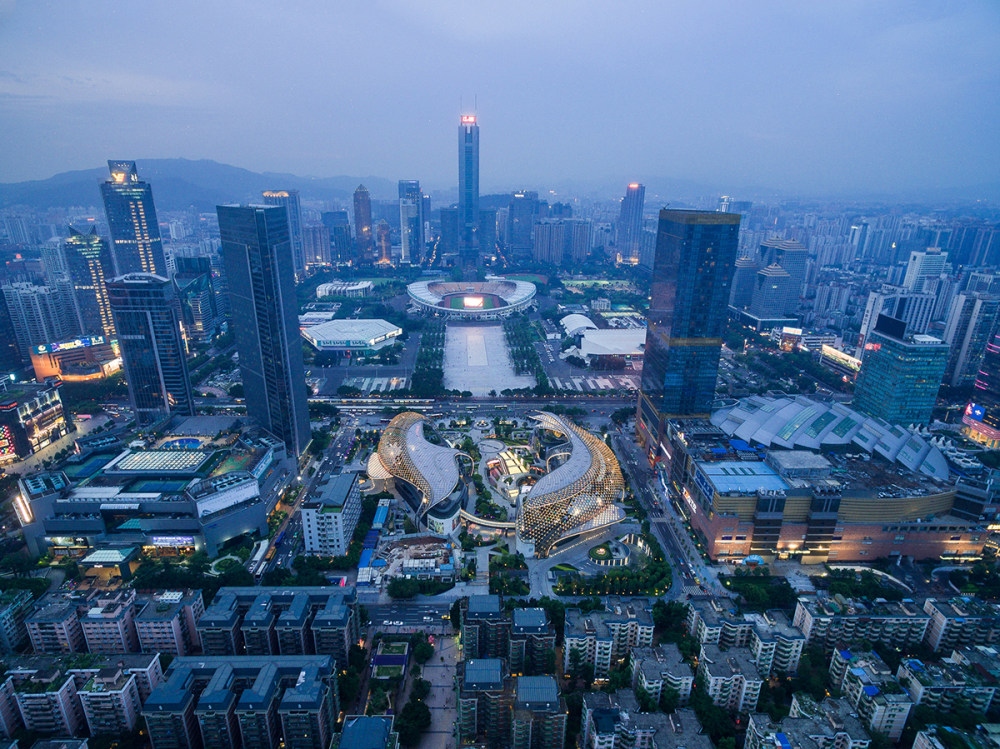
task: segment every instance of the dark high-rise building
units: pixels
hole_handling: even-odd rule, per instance
[[[897,425],[927,424],[930,420],[948,360],[949,350],[942,340],[925,334],[908,335],[903,321],[880,314],[876,325],[865,345],[861,368],[857,380],[852,407],[861,412]]]
[[[370,265],[373,261],[374,238],[373,234],[371,196],[363,184],[358,186],[353,195],[354,204],[355,240],[358,259],[361,265]]]
[[[493,208],[488,208],[484,209],[480,209],[480,220],[478,232],[478,240],[479,252],[481,256],[491,256],[495,255],[497,247],[497,210]]]
[[[634,264],[638,262],[640,254],[643,210],[644,210],[644,185],[632,182],[628,186],[621,205],[620,214],[617,226],[617,237],[616,241],[620,262]]]
[[[349,263],[353,261],[353,244],[348,213],[344,210],[322,212],[321,219],[324,226],[329,230],[330,244],[330,260],[332,264]]]
[[[303,274],[307,265],[304,247],[300,199],[298,190],[279,190],[275,191],[264,191],[262,194],[265,205],[285,207],[288,218],[290,242],[294,271],[297,278]]]
[[[506,245],[510,257],[523,260],[531,256],[533,249],[533,236],[534,224],[539,219],[540,205],[537,192],[529,191],[519,191],[512,194],[507,216],[506,239]]]
[[[134,161],[108,161],[111,178],[100,185],[111,238],[111,249],[116,275],[139,272],[168,277],[168,271],[162,245],[150,184],[139,179]]]
[[[727,304],[737,251],[740,215],[727,213],[662,209],[660,213],[653,269],[644,359],[636,427],[639,438],[651,459],[655,459],[667,418],[708,416],[714,397],[722,339],[727,317]]]
[[[20,368],[29,355],[27,351],[22,355],[18,342],[12,318],[5,294],[0,291],[0,372],[7,373],[13,372]]]
[[[978,372],[976,377],[971,400],[968,404],[963,417],[963,423],[966,427],[965,432],[969,437],[990,447],[1000,446],[1000,331],[998,331],[987,346]]]
[[[218,316],[215,290],[212,283],[212,271],[211,258],[204,256],[188,257],[180,256],[175,258],[175,274],[173,279],[177,288],[181,305],[184,338],[206,344],[215,336]]]
[[[459,210],[455,207],[442,207],[440,210],[441,232],[439,248],[439,253],[457,253],[459,246],[459,237],[460,233],[459,229],[460,221]]]
[[[105,285],[114,275],[112,257],[107,243],[98,236],[94,227],[86,234],[69,227],[70,236],[63,245],[65,266],[73,286],[74,300],[81,331],[85,335],[104,335],[109,340],[115,337],[115,330]]]
[[[401,262],[417,264],[421,261],[425,244],[424,233],[423,198],[419,182],[415,180],[400,180],[398,184],[401,240]]]
[[[165,277],[144,273],[124,274],[107,283],[107,294],[116,329],[131,401],[137,423],[141,425],[153,424],[171,414],[194,415],[193,395],[180,328],[180,307],[174,284]]]
[[[303,237],[306,266],[309,267],[329,265],[331,261],[331,243],[330,230],[324,225],[303,227]]]
[[[300,456],[310,439],[306,387],[299,330],[287,218],[283,207],[249,206],[218,206],[217,211],[222,243],[221,247],[230,293],[231,322],[235,335],[248,414],[285,443],[290,454]]]
[[[465,264],[475,264],[478,259],[479,201],[479,129],[476,115],[462,115],[458,133],[459,175],[459,250]]]

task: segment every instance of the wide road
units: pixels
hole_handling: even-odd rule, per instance
[[[652,533],[658,539],[674,570],[671,587],[666,596],[670,598],[682,598],[685,594],[685,587],[691,593],[707,591],[725,593],[718,582],[714,573],[694,551],[689,539],[678,536],[678,521],[671,503],[661,501],[659,492],[655,485],[656,479],[630,435],[617,430],[613,439],[622,469],[626,473],[634,493],[648,513]]]

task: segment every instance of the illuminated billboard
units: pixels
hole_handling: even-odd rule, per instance
[[[463,115],[461,118],[461,124],[475,124],[477,119],[475,115]]]
[[[463,304],[465,308],[482,308],[484,305],[484,298],[480,296],[475,296],[471,297],[463,297]]]
[[[978,422],[982,422],[985,415],[986,410],[984,406],[973,403],[969,403],[965,411],[965,415],[968,419],[973,420]]]
[[[59,342],[37,345],[33,347],[34,354],[45,354],[56,353],[91,346],[104,344],[105,340],[104,336],[93,336],[91,337],[85,337]]]

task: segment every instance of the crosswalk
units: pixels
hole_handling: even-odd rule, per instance
[[[408,388],[409,384],[409,378],[405,377],[353,377],[344,379],[343,385],[356,388],[364,394],[368,394],[374,392],[389,392]]]
[[[639,386],[639,375],[610,375],[573,376],[569,377],[549,377],[550,384],[556,389],[574,392],[590,392],[612,390],[637,390]]]

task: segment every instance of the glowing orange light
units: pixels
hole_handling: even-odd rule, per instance
[[[463,115],[461,118],[461,124],[475,124],[477,119],[475,115]]]
[[[639,184],[637,183],[631,183],[628,185],[629,189],[637,189],[639,186]]]

